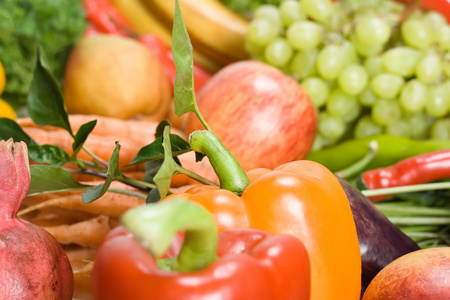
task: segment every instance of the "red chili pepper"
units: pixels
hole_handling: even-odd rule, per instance
[[[139,41],[144,45],[148,47],[153,54],[158,58],[162,65],[165,73],[168,77],[173,86],[176,74],[176,69],[171,48],[164,43],[160,38],[155,35],[151,34],[146,34],[139,37]],[[194,79],[194,86],[195,92],[199,90],[208,82],[212,75],[211,74],[194,63],[193,69]]]
[[[361,177],[361,183],[368,189],[373,189],[393,187],[419,184],[431,182],[441,179],[450,178],[450,150],[446,149],[426,153],[405,159],[391,166],[372,170],[364,172]],[[378,201],[386,198],[387,196],[370,197],[374,201]]]
[[[129,231],[120,226],[113,230],[106,238],[96,254],[93,273],[94,290],[95,300],[134,299],[175,299],[179,300],[196,299],[212,299],[231,300],[256,299],[260,300],[279,299],[310,299],[310,268],[308,255],[305,246],[296,238],[290,235],[273,235],[265,231],[253,229],[237,229],[224,231],[218,234],[214,219],[202,206],[181,198],[176,198],[131,209],[122,216],[122,223]],[[174,257],[162,256],[170,249],[173,237],[180,231],[185,233],[183,244]]]
[[[87,20],[91,22],[94,26],[104,33],[115,34],[124,36],[128,36],[127,32],[122,28],[128,27],[128,23],[118,10],[107,0],[84,0],[83,5],[86,12],[86,16]]]

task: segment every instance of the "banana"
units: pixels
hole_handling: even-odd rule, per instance
[[[110,0],[113,5],[117,8],[132,27],[135,33],[140,35],[150,33],[154,34],[161,38],[167,45],[171,45],[172,35],[171,29],[161,22],[149,8],[140,0]],[[223,67],[223,63],[220,63],[216,60],[202,53],[196,49],[194,49],[193,54],[195,62],[202,67],[210,72],[214,72]]]
[[[113,6],[117,8],[129,23],[138,35],[149,33],[157,34],[166,44],[171,44],[171,31],[155,17],[153,13],[139,0],[110,0]]]
[[[219,1],[211,0],[179,0],[180,5],[186,26],[192,41],[193,47],[209,56],[226,64],[234,61],[247,59],[249,56],[244,47],[245,36],[248,26],[248,21],[236,13],[230,10]],[[155,15],[159,17],[167,26],[172,26],[174,11],[174,1],[162,0],[142,0]]]

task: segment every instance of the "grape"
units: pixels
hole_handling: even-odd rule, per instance
[[[301,85],[317,109],[318,108],[322,107],[325,103],[330,93],[329,88],[326,82],[322,79],[318,77],[308,77],[301,82]]]
[[[289,69],[291,73],[297,80],[301,80],[316,73],[316,58],[318,53],[318,49],[312,49],[310,50],[302,51],[295,54],[291,63],[290,64]]]
[[[286,34],[287,39],[292,46],[294,48],[298,50],[306,50],[310,49],[315,48],[322,42],[323,34],[324,30],[323,30],[322,26],[314,22],[308,21],[297,21],[288,27]]]
[[[385,71],[393,74],[398,75],[405,77],[411,77],[415,72],[415,67],[417,63],[422,55],[421,52],[413,48],[405,46],[400,46],[387,50],[382,56],[382,66]]]
[[[279,11],[281,20],[284,26],[288,27],[293,23],[300,20],[304,20],[306,17],[301,5],[298,1],[294,0],[284,0],[286,1],[282,1],[279,7]]]
[[[345,124],[341,118],[334,116],[332,116],[326,113],[321,113],[319,118],[319,122],[318,131],[320,135],[328,139],[335,140],[339,140],[337,139],[341,138],[345,131]]]
[[[400,119],[402,114],[400,105],[397,100],[379,99],[373,106],[371,112],[371,116],[375,123],[381,126],[385,126],[396,121]]]
[[[250,44],[258,46],[264,46],[268,44],[271,40],[275,39],[278,35],[278,30],[272,24],[269,20],[265,19],[253,19],[249,24],[247,31],[246,38]]]
[[[415,113],[405,113],[403,117],[404,121],[409,125],[410,131],[410,136],[413,138],[425,138],[426,132],[428,127],[427,120],[426,116],[424,112],[419,112]]]
[[[420,59],[417,64],[415,70],[416,77],[422,82],[426,84],[433,82],[437,79],[442,75],[442,66],[440,57],[434,51],[430,51],[430,52]]]
[[[429,24],[418,18],[409,17],[408,19],[401,23],[401,34],[406,45],[419,49],[425,49],[429,47],[432,41],[432,32],[429,26]]]
[[[431,31],[432,37],[432,41],[434,42],[438,42],[440,38],[440,32],[439,32],[441,28],[446,27],[447,23],[446,18],[440,13],[436,11],[428,11],[424,16],[424,20],[428,25]]]
[[[335,80],[344,66],[344,57],[345,53],[339,45],[335,44],[330,44],[322,48],[318,54],[316,62],[316,66],[317,70],[321,77],[327,80]]]
[[[346,93],[350,95],[356,95],[360,93],[366,86],[368,81],[368,76],[365,70],[361,65],[357,64],[352,64],[347,66],[339,73],[338,78],[338,83],[340,88]]]
[[[350,35],[350,40],[352,43],[357,53],[362,56],[365,57],[373,56],[378,54],[382,52],[383,48],[383,45],[365,45],[360,42],[353,34],[351,37]]]
[[[378,17],[373,16],[371,17],[365,17],[358,19],[354,31],[355,37],[362,45],[369,46],[376,46],[383,45],[387,42],[391,35],[391,28],[387,21]]]
[[[427,100],[428,90],[426,86],[417,79],[412,79],[405,84],[402,89],[399,100],[401,106],[405,111],[412,112],[416,112],[421,111],[424,107]]]
[[[449,25],[445,25],[438,29],[437,30],[437,41],[436,41],[441,51],[450,51],[450,27]]]
[[[405,121],[401,119],[398,120],[387,125],[386,129],[386,133],[390,135],[397,136],[406,137],[410,137],[410,125]]]
[[[373,104],[377,102],[378,98],[369,87],[366,87],[358,96],[358,100],[361,105],[366,107],[370,107],[374,105]]]
[[[373,77],[378,74],[382,72],[383,70],[382,60],[382,56],[376,55],[378,56],[371,56],[365,59],[363,65],[369,77]]]
[[[253,19],[265,19],[270,20],[277,30],[281,29],[283,27],[279,10],[277,6],[270,4],[264,4],[257,7],[254,12]]]
[[[449,103],[450,105],[449,97],[446,86],[442,84],[430,88],[428,92],[429,96],[425,106],[426,112],[430,115],[436,118],[440,118],[446,115],[449,110]]]
[[[312,19],[320,23],[323,23],[332,15],[333,11],[333,4],[331,0],[301,0],[302,6],[306,14]]]
[[[392,99],[396,97],[404,84],[404,79],[400,76],[382,72],[371,79],[370,83],[370,87],[377,96],[381,98]]]
[[[277,67],[281,67],[286,65],[290,59],[293,53],[293,51],[289,43],[285,39],[280,37],[270,42],[265,49],[264,56],[265,60],[269,63]]]
[[[445,140],[450,140],[450,119],[439,119],[441,120],[436,120],[431,127],[430,132],[430,136],[432,139]]]
[[[357,138],[361,138],[374,135],[381,134],[383,130],[383,128],[372,120],[371,116],[367,115],[362,117],[357,121],[354,131],[354,136]]]
[[[352,112],[353,110],[358,109],[359,105],[357,101],[355,96],[348,95],[338,88],[331,92],[326,104],[326,110],[329,115],[338,117],[346,122],[350,122],[352,117],[353,119]]]
[[[359,63],[358,58],[358,56],[355,49],[352,44],[349,41],[343,40],[340,45],[343,52],[344,61],[344,65]]]

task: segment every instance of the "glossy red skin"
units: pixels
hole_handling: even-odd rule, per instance
[[[431,248],[418,250],[402,256],[392,262],[379,272],[369,285],[362,299],[365,300],[382,300],[386,299],[407,300],[440,299],[450,299],[450,247],[442,247],[440,248]]]
[[[272,235],[261,230],[240,229],[233,231],[225,231],[219,234],[219,243],[218,254],[220,258],[201,271],[184,273],[161,271],[156,265],[155,260],[147,251],[140,246],[133,236],[121,227],[117,227],[107,237],[99,249],[95,260],[93,274],[95,299],[101,300],[130,299],[136,300],[143,299],[172,299],[183,300],[206,299],[239,300],[256,299],[260,300],[287,299],[309,299],[310,294],[309,263],[306,250],[301,242],[289,235]]]
[[[425,10],[434,10],[439,12],[445,16],[447,20],[447,22],[450,22],[450,3],[446,0],[424,0],[420,2],[420,7]],[[411,2],[411,0],[395,0],[399,2],[407,3]]]
[[[246,171],[256,168],[273,168],[284,163],[304,158],[310,150],[317,131],[317,113],[311,101],[297,82],[273,67],[257,61],[240,61],[229,65],[217,72],[197,95],[197,104],[202,115],[210,127]],[[187,133],[204,128],[192,113],[187,121]]]

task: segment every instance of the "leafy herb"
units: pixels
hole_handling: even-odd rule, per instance
[[[5,90],[2,97],[17,109],[25,105],[34,71],[38,46],[41,45],[48,55],[49,68],[58,80],[62,78],[68,53],[73,44],[81,37],[86,26],[84,9],[80,0],[66,0],[62,1],[44,0],[2,0],[0,12],[0,60],[4,66],[7,78]]]

